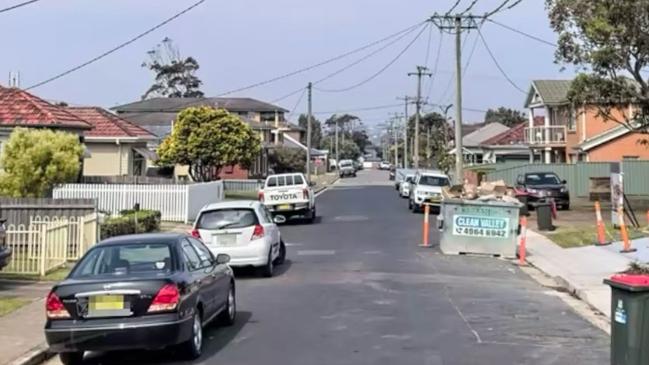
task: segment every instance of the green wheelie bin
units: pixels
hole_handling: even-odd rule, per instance
[[[619,274],[603,281],[611,287],[612,294],[611,299],[611,365],[644,365],[649,364],[649,275]]]

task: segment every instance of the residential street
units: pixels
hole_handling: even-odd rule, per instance
[[[539,285],[510,262],[496,258],[441,255],[438,249],[420,248],[422,215],[408,212],[406,200],[398,198],[392,183],[384,171],[361,171],[357,178],[344,179],[318,197],[317,204],[320,217],[315,225],[291,224],[282,226],[281,230],[288,247],[288,260],[276,277],[269,279],[259,278],[250,271],[238,271],[238,318],[233,328],[210,328],[206,334],[204,354],[198,364],[253,364],[424,364],[428,365],[509,364],[608,364],[609,338],[574,312],[550,290]],[[162,352],[129,352],[109,355],[93,354],[87,359],[86,364],[142,364],[175,363],[172,351]],[[438,238],[433,228],[431,241],[436,246]],[[60,364],[56,357],[47,364]]]

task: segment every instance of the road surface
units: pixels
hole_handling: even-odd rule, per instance
[[[270,279],[258,278],[249,270],[238,271],[238,321],[233,328],[211,328],[207,330],[204,356],[195,363],[239,365],[262,364],[304,365],[371,364],[463,365],[476,364],[592,365],[608,364],[609,337],[573,312],[552,290],[542,287],[508,261],[488,257],[444,256],[435,248],[420,248],[422,215],[408,212],[406,200],[399,198],[385,171],[362,171],[357,178],[345,179],[320,195],[317,202],[320,217],[315,225],[292,224],[281,227],[288,249],[288,261],[277,276]],[[175,364],[179,362],[172,351],[156,352],[127,352],[115,354],[90,354],[87,364]],[[439,238],[433,228],[430,241],[436,244]]]

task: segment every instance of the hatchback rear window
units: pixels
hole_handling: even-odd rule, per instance
[[[234,208],[232,209],[222,209],[203,212],[200,216],[197,223],[197,228],[200,229],[215,230],[231,228],[243,228],[256,225],[258,224],[258,220],[254,210],[246,208]]]
[[[82,259],[70,275],[73,278],[82,278],[111,275],[125,275],[133,273],[146,273],[167,272],[171,270],[171,251],[167,243],[154,244],[132,244],[99,246],[93,249],[86,255]]]

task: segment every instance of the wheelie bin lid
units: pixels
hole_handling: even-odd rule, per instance
[[[604,283],[616,288],[626,290],[626,291],[637,292],[649,291],[649,275],[631,274],[615,274],[609,279],[605,279]]]

